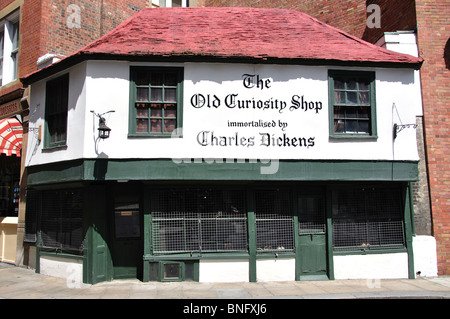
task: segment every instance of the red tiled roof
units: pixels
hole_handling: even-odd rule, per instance
[[[333,63],[337,62],[354,63],[377,63],[393,64],[418,68],[422,62],[421,58],[389,51],[364,41],[323,23],[301,12],[292,10],[231,7],[207,8],[163,8],[142,10],[99,39],[68,57],[83,56],[88,59],[93,56],[154,57],[171,57],[196,58],[227,59],[231,58],[258,61],[293,61],[301,63]]]

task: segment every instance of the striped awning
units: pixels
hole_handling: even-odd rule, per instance
[[[4,153],[8,156],[12,156],[14,154],[19,157],[21,153],[22,143],[22,139],[23,131],[22,124],[15,118],[4,119],[0,120],[0,153]]]

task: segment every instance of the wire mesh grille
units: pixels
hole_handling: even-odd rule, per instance
[[[25,226],[24,242],[35,243],[37,238],[36,234],[37,232],[37,217],[39,213],[40,209],[40,199],[39,192],[32,189],[27,189],[26,202]]]
[[[256,238],[257,252],[284,251],[289,251],[294,249],[293,228],[293,218],[290,206],[290,199],[289,192],[285,192],[278,190],[260,190],[255,193],[255,209],[256,231]]]
[[[203,189],[182,189],[158,190],[152,193],[152,219],[151,223],[153,252],[158,253],[204,252],[238,251],[244,251],[248,250],[247,235],[247,218],[245,206],[245,190],[222,190],[205,188]]]
[[[400,190],[395,188],[369,188],[361,189],[341,190],[333,191],[332,209],[333,211],[333,241],[335,250],[360,249],[385,249],[403,247],[405,246],[404,224],[402,216]]]
[[[41,229],[41,241],[40,246],[46,248],[54,248],[81,251],[83,248],[83,208],[82,210],[83,202],[82,191],[46,191],[42,192],[42,200]]]

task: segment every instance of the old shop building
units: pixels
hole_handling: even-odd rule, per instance
[[[36,247],[37,271],[90,283],[121,278],[138,278],[145,280],[252,281],[351,278],[414,278],[414,259],[418,258],[412,238],[413,218],[411,183],[417,179],[418,156],[415,130],[399,124],[413,123],[420,110],[420,92],[413,72],[421,67],[422,59],[386,50],[365,42],[299,12],[275,9],[225,8],[162,8],[143,10],[95,42],[56,63],[23,78],[23,82],[30,87],[30,127],[42,129],[42,135],[29,137],[27,154],[28,184],[26,222],[26,239]]]

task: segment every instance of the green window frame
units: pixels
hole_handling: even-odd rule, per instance
[[[337,138],[377,138],[376,113],[375,76],[375,72],[355,71],[329,70],[329,125],[330,137]]]
[[[129,137],[181,137],[182,119],[182,98],[183,68],[171,67],[141,67],[135,66],[130,68],[130,104]]]
[[[65,146],[67,138],[67,124],[68,106],[69,84],[69,74],[66,74],[55,79],[50,80],[46,84],[45,118],[45,148],[51,148]]]

